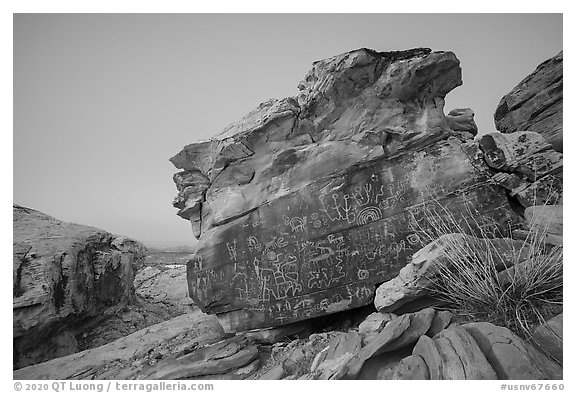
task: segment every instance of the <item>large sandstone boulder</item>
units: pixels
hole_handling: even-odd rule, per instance
[[[458,58],[451,52],[433,52],[427,49],[380,53],[362,49],[317,62],[299,86],[300,94],[296,97],[267,101],[209,141],[190,144],[172,158],[172,163],[182,171],[173,176],[179,192],[174,203],[179,216],[190,221],[193,232],[200,240],[198,253],[188,264],[188,283],[192,298],[206,312],[217,313],[226,330],[243,330],[276,326],[369,304],[373,298],[375,286],[394,277],[424,243],[419,234],[438,201],[447,208],[436,213],[457,216],[471,210],[481,225],[495,230],[506,228],[513,218],[504,189],[490,179],[494,173],[483,160],[483,153],[471,139],[474,127],[472,111],[458,110],[447,120],[443,110],[445,94],[462,83]]]
[[[91,227],[63,222],[38,211],[14,205],[13,212],[13,316],[14,366],[17,368],[78,351],[74,333],[74,326],[87,318],[100,315],[108,308],[120,305],[130,299],[134,293],[133,283],[136,271],[145,256],[145,248],[138,242]]]
[[[563,151],[563,51],[539,65],[535,71],[524,79],[509,93],[502,98],[496,110],[494,117],[497,130],[503,133],[509,133],[517,131],[530,131],[540,133],[553,145],[555,150],[561,152]]]

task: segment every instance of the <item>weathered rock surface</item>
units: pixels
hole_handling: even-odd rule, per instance
[[[153,264],[138,270],[134,279],[135,295],[129,303],[89,319],[84,323],[77,326],[76,335],[79,350],[85,350],[104,345],[152,325],[160,323],[185,313],[193,312],[197,308],[187,294],[186,265],[172,265],[170,256],[155,256],[148,253],[144,264]]]
[[[75,325],[88,318],[98,316],[112,307],[119,307],[134,296],[133,282],[136,270],[140,266],[145,255],[145,248],[138,242],[87,226],[63,222],[35,210],[14,205],[13,212],[13,316],[14,366],[17,368],[78,351],[78,346],[73,333]]]
[[[449,255],[467,255],[468,250],[473,250],[481,257],[488,252],[493,256],[494,262],[498,270],[502,270],[510,265],[513,261],[526,259],[522,255],[528,256],[528,248],[524,246],[524,242],[507,238],[482,239],[469,235],[460,233],[456,234],[447,234],[442,236],[415,253],[409,263],[401,269],[396,277],[380,285],[376,291],[374,303],[379,312],[391,312],[408,302],[430,293],[430,289],[441,266],[449,266],[450,260]]]
[[[38,380],[49,379],[53,380],[74,379],[137,379],[156,366],[158,359],[176,358],[192,352],[199,347],[220,341],[223,337],[224,333],[215,316],[204,315],[199,309],[193,312],[141,330],[103,346],[73,354],[16,370],[13,374],[14,379],[23,380]]]
[[[535,71],[520,82],[512,91],[502,98],[496,110],[494,117],[497,130],[504,133],[509,133],[517,131],[533,131],[541,134],[553,145],[555,150],[563,152],[563,51],[555,56],[539,65]]]
[[[478,131],[477,125],[474,120],[474,114],[473,110],[469,108],[463,109],[455,109],[449,112],[449,113],[446,117],[449,127],[454,131],[471,133],[469,134],[473,135],[477,135]]]
[[[358,327],[358,331],[362,336],[362,341],[365,346],[369,341],[370,341],[377,336],[379,332],[383,329],[388,322],[397,317],[397,316],[391,313],[382,313],[376,312],[369,315]]]
[[[397,317],[393,314],[389,313],[382,313],[376,312],[369,315],[358,327],[358,333],[363,334],[378,333],[389,321]]]
[[[218,314],[222,324],[228,332],[276,326],[370,304],[376,284],[392,279],[424,243],[419,234],[436,205],[447,206],[434,213],[457,215],[472,210],[480,225],[495,231],[515,222],[504,188],[492,179],[494,172],[484,161],[484,154],[471,139],[476,130],[471,109],[455,110],[446,117],[443,112],[445,94],[462,83],[459,62],[453,53],[417,49],[399,52],[377,52],[361,49],[316,62],[299,87],[298,97],[267,101],[209,141],[188,145],[170,160],[181,171],[173,177],[179,192],[174,204],[179,215],[191,222],[194,234],[200,238],[200,248],[188,267],[188,281],[192,298],[204,311]]]
[[[550,356],[562,365],[563,363],[563,314],[559,314],[534,329],[532,340],[533,344],[545,354]]]
[[[430,380],[430,374],[427,366],[423,358],[417,355],[410,355],[402,360],[394,369],[392,379],[397,380]]]
[[[434,380],[497,379],[496,374],[493,369],[484,356],[478,345],[469,333],[461,327],[451,327],[436,335],[433,339],[425,335],[420,338],[413,351],[413,355],[417,355],[424,359],[429,371],[430,379]]]
[[[246,338],[242,336],[235,336],[204,347],[174,359],[167,359],[159,362],[141,375],[142,379],[190,379],[196,377],[224,374],[248,365],[254,361],[258,355],[258,347],[247,342]]]
[[[552,145],[545,140],[539,133],[522,131],[509,134],[495,133],[485,134],[479,141],[480,148],[484,153],[485,160],[488,166],[498,171],[491,179],[509,190],[509,195],[517,200],[522,206],[527,207],[538,205],[550,205],[559,204],[562,199],[563,191],[563,154],[552,150]]]
[[[562,379],[562,369],[531,346],[519,338],[506,328],[496,326],[489,323],[468,323],[462,327],[472,335],[487,359],[492,366],[499,379],[525,380]]]
[[[340,379],[342,376],[343,368],[353,356],[357,355],[362,347],[361,336],[357,333],[353,331],[346,334],[336,336],[330,342],[326,350],[321,351],[314,360],[311,372],[315,373],[314,379]]]
[[[173,313],[184,313],[192,311],[194,305],[192,300],[188,295],[188,287],[186,277],[186,265],[170,265],[166,266],[148,266],[139,271],[134,281],[135,293],[148,302],[162,305]]]
[[[537,206],[531,206],[525,209],[524,216],[528,224],[529,230],[539,233],[543,233],[557,237],[561,240],[563,236],[563,205],[546,205],[544,206],[541,205]]]
[[[445,329],[449,326],[452,320],[453,314],[448,311],[437,311],[432,321],[429,329],[426,333],[429,337],[433,337],[440,332]]]

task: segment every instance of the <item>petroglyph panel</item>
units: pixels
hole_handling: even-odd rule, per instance
[[[467,154],[459,144],[440,142],[418,152],[410,152],[393,159],[381,159],[351,168],[339,177],[321,179],[302,190],[281,197],[261,206],[250,214],[220,227],[210,243],[203,246],[188,266],[189,293],[205,311],[216,313],[228,321],[233,331],[279,325],[360,306],[371,303],[375,285],[394,277],[414,253],[424,245],[422,230],[429,226],[429,215],[445,215],[448,210],[458,221],[473,211],[478,222],[489,230],[505,226],[511,219],[506,197],[499,187],[489,182],[490,174],[474,154]]]

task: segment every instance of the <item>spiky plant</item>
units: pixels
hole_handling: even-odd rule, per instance
[[[438,265],[432,284],[432,295],[445,303],[447,308],[456,314],[478,321],[487,321],[507,327],[525,339],[530,339],[533,326],[544,321],[548,317],[562,307],[563,277],[562,271],[563,251],[563,244],[552,247],[546,244],[546,228],[539,230],[532,226],[522,246],[514,249],[511,254],[502,255],[489,239],[495,233],[487,233],[484,225],[478,223],[479,214],[469,210],[457,217],[449,210],[435,201],[436,209],[426,209],[426,227],[418,226],[419,236],[429,242],[449,233],[464,233],[475,234],[479,237],[465,237],[463,242],[460,238],[443,236],[445,247],[443,252],[444,262]],[[502,272],[502,262],[510,268]],[[507,234],[498,233],[499,237],[508,237]]]

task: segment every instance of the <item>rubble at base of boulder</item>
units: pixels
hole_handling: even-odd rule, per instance
[[[271,344],[256,340],[244,333],[226,334],[214,316],[205,315],[198,310],[150,327],[104,346],[20,369],[14,372],[14,379],[224,379],[228,380],[241,379],[510,379],[562,379],[562,368],[535,347],[517,337],[510,330],[487,323],[447,324],[451,316],[445,312],[428,308],[417,312],[395,316],[388,314],[382,320],[392,317],[377,332],[369,330],[361,333],[354,328],[346,332],[333,331],[313,334],[307,337]],[[376,334],[375,338],[363,345],[366,335]],[[433,325],[441,331],[429,336]],[[549,323],[558,327],[557,318]],[[371,314],[370,323],[379,318]],[[442,325],[449,326],[443,330],[437,327]],[[561,336],[561,330],[554,329]]]

